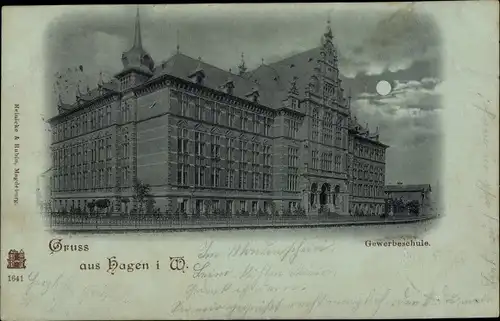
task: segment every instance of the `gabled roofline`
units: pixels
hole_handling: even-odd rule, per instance
[[[107,92],[99,96],[98,96],[91,100],[85,101],[81,104],[77,106],[55,116],[47,120],[46,122],[50,124],[59,119],[64,117],[65,116],[72,114],[80,110],[84,109],[93,103],[100,101],[98,100],[103,100],[106,98],[115,96],[119,96],[122,94],[119,92],[113,92],[106,89]],[[72,106],[76,104],[71,105]]]

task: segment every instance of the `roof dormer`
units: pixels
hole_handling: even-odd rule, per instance
[[[251,91],[245,95],[245,97],[253,102],[258,102],[259,97],[260,95],[259,91],[257,87],[253,87]]]
[[[199,58],[199,63],[197,68],[187,76],[195,83],[198,84],[203,84],[203,82],[205,78],[206,75],[201,65],[201,58]]]
[[[234,83],[234,81],[230,78],[229,77],[223,85],[221,85],[221,88],[226,94],[233,95],[235,86]]]

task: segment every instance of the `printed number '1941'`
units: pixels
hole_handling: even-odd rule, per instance
[[[11,282],[23,282],[23,277],[22,275],[18,276],[20,275],[9,275],[8,277],[8,281]]]

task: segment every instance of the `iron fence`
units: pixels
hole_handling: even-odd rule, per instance
[[[158,214],[133,214],[125,215],[121,213],[101,214],[99,215],[75,214],[43,213],[46,223],[52,228],[81,229],[177,229],[204,228],[221,228],[244,227],[278,227],[338,224],[351,224],[403,222],[423,220],[429,217],[425,216],[395,216],[391,217],[379,216],[352,216],[330,215],[300,216],[283,216],[271,215],[262,217],[258,216],[247,216],[211,217],[186,215]]]

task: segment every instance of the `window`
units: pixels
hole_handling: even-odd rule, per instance
[[[288,137],[292,138],[296,138],[298,131],[299,125],[298,121],[293,120],[289,119],[286,119],[285,122],[285,126],[287,134]]]
[[[289,147],[288,150],[288,171],[287,182],[288,180],[287,186],[288,190],[292,191],[296,191],[298,186],[298,150],[297,148]]]
[[[264,135],[269,136],[271,135],[271,120],[267,118],[264,121]]]
[[[80,165],[82,164],[82,148],[83,147],[79,146],[77,148],[77,164]]]
[[[298,110],[298,100],[296,99],[292,99],[292,109],[294,110]]]
[[[296,191],[298,186],[298,180],[297,169],[289,169],[288,177],[288,182],[287,186],[289,191]]]
[[[178,128],[178,146],[177,154],[178,152],[177,163],[177,183],[180,185],[188,185],[188,166],[189,168],[188,161],[188,133],[186,128]]]
[[[260,125],[258,118],[256,114],[254,114],[253,117],[252,121],[253,123],[253,132],[255,133],[259,133],[259,129]]]
[[[198,186],[205,186],[205,167],[197,164],[196,166],[195,164],[195,185]]]
[[[246,201],[240,201],[240,210],[241,210],[245,211],[246,209]]]
[[[229,138],[228,137],[227,144],[227,159],[228,161],[232,161],[234,156],[234,145],[233,147],[234,142],[233,139]]]
[[[252,201],[252,213],[257,213],[258,206],[258,202],[256,201]]]
[[[103,126],[104,112],[104,110],[102,108],[98,110],[99,127],[100,128],[104,127]]]
[[[187,201],[188,203],[187,199],[182,199],[178,200],[178,209],[179,209],[181,213],[185,213],[187,210]]]
[[[111,125],[111,108],[112,107],[108,106],[106,108],[106,125]]]
[[[260,173],[256,172],[253,172],[252,175],[251,189],[259,189],[260,183],[259,185],[260,177]]]
[[[234,109],[229,107],[228,112],[228,125],[229,127],[233,127],[234,125],[235,117],[234,113]]]
[[[226,203],[226,211],[228,211],[230,213],[234,212],[233,211],[233,201],[231,200],[227,200]]]
[[[189,96],[185,94],[181,94],[180,96],[181,102],[181,115],[183,116],[188,116]]]
[[[203,210],[203,200],[196,200],[195,207],[195,209],[197,213],[201,213]]]
[[[240,164],[239,175],[239,189],[246,189],[247,187],[247,173],[246,169],[245,164]]]
[[[332,171],[333,169],[333,152],[332,154],[331,152],[326,155],[327,165],[327,171]]]
[[[128,167],[125,167],[122,169],[123,173],[123,186],[128,186],[129,184],[129,176]],[[94,173],[95,175],[95,172]]]
[[[336,172],[340,172],[341,170],[341,156],[335,156],[335,170]]]
[[[252,163],[255,164],[259,164],[259,145],[255,143],[252,143]]]
[[[203,114],[202,112],[203,108],[200,103],[196,103],[194,107],[195,109],[195,113],[194,117],[199,120],[202,120],[203,118]]]
[[[247,130],[247,120],[246,115],[243,111],[241,114],[241,129],[243,130]]]
[[[217,104],[213,103],[208,103],[209,107],[207,107],[211,110],[209,111],[211,116],[209,119],[209,121],[211,121],[216,124],[219,124],[220,122],[221,115],[221,111]]]
[[[229,188],[234,188],[234,181],[235,171],[234,169],[230,169],[227,171],[226,178],[226,186]]]
[[[312,168],[314,169],[318,169],[318,164],[319,158],[318,160],[319,151],[315,150],[317,151],[312,151]]]
[[[245,154],[246,152],[245,146],[245,142],[241,140],[240,141],[240,162],[245,162],[246,160]]]
[[[271,146],[267,145],[263,147],[264,161],[264,165],[267,166],[271,166]]]
[[[123,150],[123,157],[125,158],[129,157],[129,146],[128,135],[126,134],[124,135]]]
[[[114,185],[112,179],[112,170],[113,169],[109,168],[107,170],[107,184],[109,187]]]
[[[335,139],[337,146],[340,146],[342,142],[342,134],[341,127],[338,125],[336,126]]]
[[[211,156],[212,158],[216,158],[220,157],[220,136],[212,136],[211,152]]]
[[[312,115],[312,138],[310,138],[314,141],[318,141],[319,129],[319,117],[318,110],[316,109],[314,109]]]
[[[297,167],[298,165],[298,150],[297,148],[289,147],[288,150],[288,166],[291,167]]]
[[[99,161],[100,161],[104,160],[105,154],[104,145],[104,141],[105,140],[101,139],[99,141]],[[127,146],[127,154],[126,154],[128,157],[128,142],[126,142]]]
[[[106,138],[106,157],[108,160],[112,158],[112,153],[111,138]],[[86,154],[86,151],[85,152]]]
[[[99,187],[101,188],[105,186],[105,178],[104,171],[105,170],[101,169],[99,171]]]
[[[204,134],[199,132],[195,132],[195,155],[198,156],[203,156],[204,154]]]
[[[322,170],[326,170],[326,153],[321,153],[320,160],[320,169]]]
[[[178,142],[178,146],[177,150],[178,154],[188,153],[188,136],[187,129],[185,128],[180,128],[178,129],[179,133]]]
[[[264,173],[263,176],[263,189],[266,190],[270,190],[271,188],[271,175],[267,173]]]
[[[214,187],[219,187],[220,185],[220,171],[222,171],[218,168],[212,168],[211,175],[211,186]]]
[[[177,183],[180,185],[186,185],[187,179],[187,169],[188,165],[181,163],[179,165],[178,163],[178,168]]]

